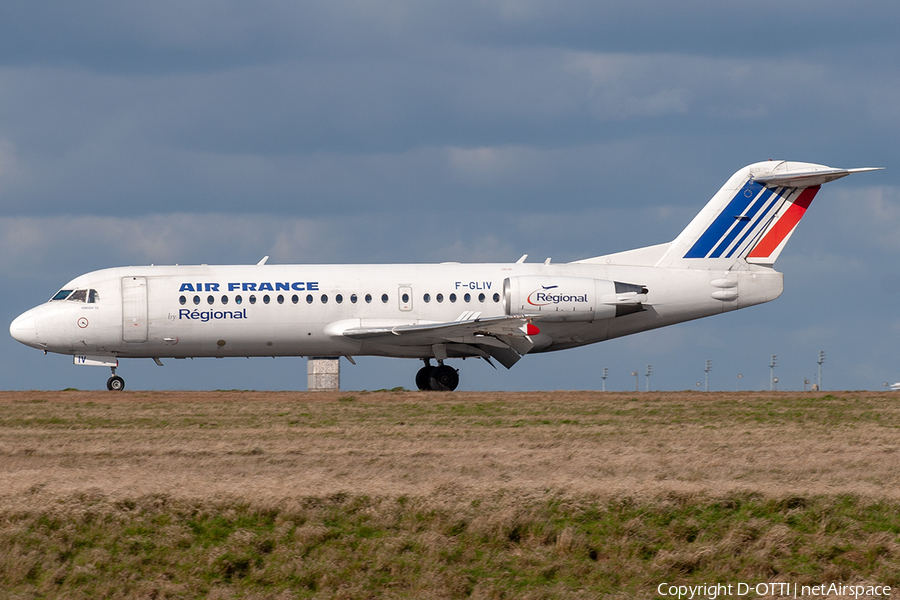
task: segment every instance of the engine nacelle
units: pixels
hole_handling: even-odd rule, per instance
[[[506,315],[539,315],[543,321],[591,321],[618,317],[643,310],[642,303],[646,301],[647,289],[638,285],[591,278],[523,276],[504,279],[503,288],[503,304]]]

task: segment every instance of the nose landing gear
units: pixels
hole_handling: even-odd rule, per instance
[[[456,389],[459,383],[459,375],[457,370],[447,365],[444,365],[442,360],[438,360],[438,366],[432,366],[429,359],[425,359],[425,365],[417,373],[415,378],[416,384],[419,390],[448,391],[452,391]]]
[[[116,375],[116,367],[111,367],[112,376],[108,379],[107,384],[107,389],[110,391],[120,391],[124,390],[125,386],[124,379]]]

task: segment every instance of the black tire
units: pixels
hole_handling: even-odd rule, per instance
[[[419,390],[424,391],[431,390],[430,379],[433,371],[435,367],[427,364],[418,371],[415,377],[415,382]]]
[[[124,390],[125,386],[124,379],[118,376],[113,376],[108,379],[107,383],[107,387],[109,391],[120,391]]]
[[[452,391],[456,389],[459,383],[459,378],[458,371],[446,365],[435,367],[431,374],[430,381],[430,388],[435,391]]]

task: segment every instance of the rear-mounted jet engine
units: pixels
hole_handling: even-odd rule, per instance
[[[642,305],[647,301],[648,290],[644,286],[602,279],[567,277],[522,276],[504,279],[503,288],[503,304],[506,315],[540,315],[542,321],[576,322],[581,321],[591,321],[614,318],[644,310]]]

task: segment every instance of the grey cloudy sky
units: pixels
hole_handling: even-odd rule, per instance
[[[506,373],[478,361],[460,362],[463,389],[597,389],[602,366],[610,368],[609,389],[634,389],[633,371],[654,364],[653,388],[689,389],[702,380],[704,360],[713,359],[712,388],[768,389],[770,354],[778,354],[781,388],[798,389],[815,374],[818,351],[826,350],[825,387],[870,390],[898,380],[900,175],[895,159],[900,130],[900,4],[886,0],[853,4],[833,1],[726,3],[711,0],[602,2],[572,1],[217,2],[181,0],[174,2],[5,2],[0,5],[0,271],[6,292],[0,313],[7,323],[81,273],[110,266],[153,263],[254,263],[267,254],[271,263],[513,261],[523,253],[560,262],[671,240],[734,170],[769,157],[818,162],[838,167],[885,166],[888,170],[842,180],[824,187],[779,261],[787,287],[781,299],[764,306],[571,351],[530,357]],[[150,361],[122,361],[129,388],[221,388],[304,389],[305,361],[298,359],[178,361],[159,368]],[[5,335],[0,340],[0,386],[7,389],[102,388],[108,373],[26,348]],[[374,358],[343,365],[344,388],[411,387],[417,362]]]

